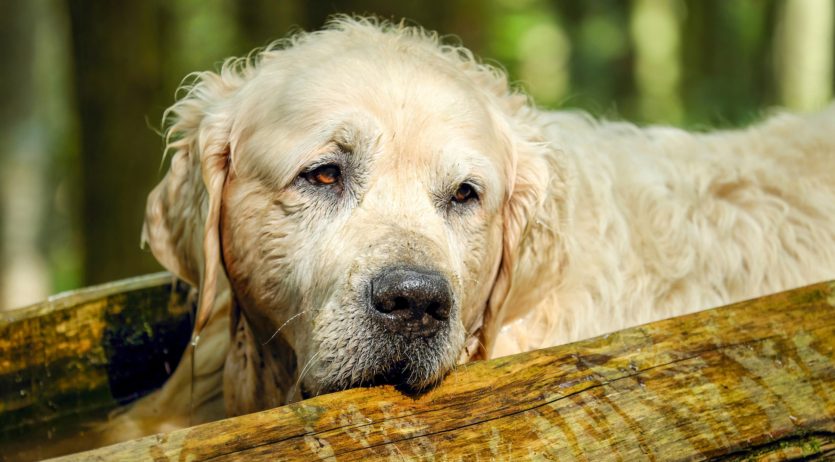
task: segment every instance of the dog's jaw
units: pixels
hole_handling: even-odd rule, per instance
[[[301,399],[300,390],[293,385],[297,383],[298,371],[295,352],[280,334],[263,343],[258,342],[247,320],[242,317],[232,315],[233,325],[232,340],[224,368],[224,398],[227,416],[242,415],[287,404]]]

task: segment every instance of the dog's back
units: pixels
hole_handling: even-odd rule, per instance
[[[572,192],[552,191],[547,201],[568,200],[570,215],[555,231],[552,218],[542,215],[530,231],[529,245],[538,249],[531,264],[540,266],[527,294],[516,297],[516,322],[507,325],[497,347],[496,355],[568,342],[638,324],[737,301],[835,277],[835,105],[815,115],[776,114],[760,124],[742,130],[695,133],[668,127],[640,128],[628,123],[596,121],[583,114],[560,112],[543,114],[540,119],[555,152],[573,162],[575,170]],[[559,240],[551,245],[540,242]]]

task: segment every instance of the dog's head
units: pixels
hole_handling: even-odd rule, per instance
[[[245,322],[251,346],[233,342],[233,347],[262,350],[279,341],[292,347],[298,364],[291,376],[313,393],[385,380],[420,389],[437,381],[466,352],[467,338],[480,340],[484,356],[501,321],[502,304],[510,287],[517,246],[549,180],[543,146],[532,124],[526,98],[510,90],[503,74],[476,61],[465,49],[439,44],[437,37],[417,29],[341,17],[323,31],[295,37],[245,60],[228,61],[219,73],[201,72],[185,96],[169,110],[168,147],[174,153],[169,173],[149,197],[145,235],[155,255],[168,269],[201,288],[198,330],[219,284],[231,284],[241,316],[234,316],[236,326]]]

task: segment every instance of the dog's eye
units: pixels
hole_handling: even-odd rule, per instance
[[[333,185],[339,182],[341,178],[341,172],[339,166],[332,164],[327,164],[304,173],[304,178],[313,185],[320,185],[324,186]]]
[[[477,199],[477,194],[473,186],[467,183],[462,183],[455,192],[451,200],[456,203],[465,203],[475,199]]]

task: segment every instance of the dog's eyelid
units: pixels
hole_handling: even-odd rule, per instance
[[[479,180],[470,178],[464,181],[460,184],[466,184],[473,188],[477,194],[478,193],[480,196],[483,192],[484,188],[482,184]]]
[[[333,140],[328,143],[326,147],[318,151],[317,151],[319,158],[301,168],[300,174],[306,173],[327,165],[334,165],[341,168],[345,157],[353,154],[353,147],[342,141]]]
[[[343,157],[344,155],[343,151],[333,146],[322,155],[319,156],[301,168],[300,174],[307,173],[319,168],[331,165],[341,168],[343,167],[344,161]]]
[[[311,173],[313,171],[327,167],[335,167],[341,170],[339,163],[336,162],[330,159],[323,159],[308,165],[302,169],[301,173],[302,175]]]
[[[478,179],[474,178],[468,178],[458,183],[456,189],[460,188],[462,185],[466,185],[473,189],[473,190],[479,197],[483,194],[485,189],[482,182]]]

